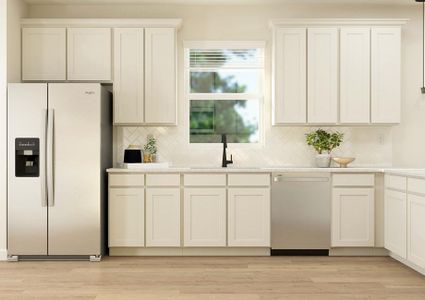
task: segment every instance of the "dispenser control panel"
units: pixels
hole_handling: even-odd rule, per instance
[[[40,173],[40,142],[39,138],[15,138],[15,177],[39,177]]]

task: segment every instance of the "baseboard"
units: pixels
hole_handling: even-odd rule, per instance
[[[0,249],[0,261],[7,261],[7,249]]]
[[[391,252],[390,253],[390,257],[409,267],[414,270],[423,275],[425,275],[425,269],[416,265],[417,264],[412,263],[409,261],[399,256],[398,255]]]
[[[330,249],[329,254],[329,256],[387,256],[389,255],[388,251],[384,248],[366,248],[360,247],[362,248],[334,248]]]
[[[157,248],[120,247],[116,247],[112,248],[109,248],[109,256],[270,256],[270,248],[264,248],[260,247],[256,248],[245,248],[241,247],[235,248],[229,248],[225,247],[221,248],[217,247],[189,247],[181,248],[183,247]]]

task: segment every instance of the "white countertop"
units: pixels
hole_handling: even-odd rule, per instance
[[[425,169],[386,169],[385,172],[387,174],[402,176],[409,177],[420,178],[424,178],[425,180]]]
[[[226,168],[216,167],[208,166],[210,167],[184,167],[175,166],[175,167],[152,169],[137,169],[115,168],[106,169],[108,173],[255,173],[304,172],[348,173],[384,173],[402,176],[412,177],[425,178],[425,169],[410,169],[402,168],[380,167],[366,167],[330,168],[302,167],[289,166],[275,167],[234,167],[234,166]]]

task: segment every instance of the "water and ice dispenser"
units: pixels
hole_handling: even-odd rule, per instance
[[[40,143],[39,138],[15,138],[15,177],[39,177],[40,171]]]

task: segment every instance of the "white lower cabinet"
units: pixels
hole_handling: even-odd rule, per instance
[[[386,189],[385,194],[385,248],[389,250],[399,256],[405,259],[407,258],[407,235],[406,221],[407,213],[407,197],[406,193]]]
[[[425,268],[425,196],[421,196],[410,194],[408,196],[408,205],[407,228],[408,236],[407,238],[408,242],[407,247],[408,251],[407,256],[408,260],[413,263],[422,268]]]
[[[226,246],[226,188],[185,188],[184,193],[184,246],[200,247],[205,246],[214,246],[219,247]]]
[[[108,207],[109,223],[109,247],[144,247],[144,187],[140,188],[111,188],[109,192],[109,203]]]
[[[374,196],[374,188],[333,188],[332,211],[332,247],[374,247],[374,236],[375,226],[374,209],[375,205]]]
[[[270,188],[228,188],[228,246],[235,247],[266,247],[270,246]]]
[[[179,247],[181,243],[180,242],[180,188],[166,188],[146,188],[146,247]]]

